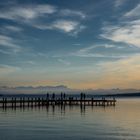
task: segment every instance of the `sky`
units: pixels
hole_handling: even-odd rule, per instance
[[[60,85],[66,85],[71,88],[80,89],[97,89],[101,88],[105,89],[116,88],[120,88],[124,89],[129,88],[133,88],[138,89],[140,84],[140,0],[35,0],[1,0],[0,3],[0,86],[44,86],[49,85],[53,86]]]

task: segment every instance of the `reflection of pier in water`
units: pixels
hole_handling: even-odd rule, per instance
[[[69,97],[67,98],[65,94],[61,94],[60,98],[56,98],[55,94],[52,94],[51,97],[48,93],[45,97],[30,97],[26,96],[22,97],[6,97],[0,98],[0,107],[6,108],[7,107],[30,107],[39,106],[37,107],[44,106],[48,106],[53,105],[51,106],[62,105],[60,106],[65,105],[63,106],[67,105],[72,106],[72,105],[89,106],[115,106],[116,102],[115,98],[111,99],[104,99],[106,98],[97,99],[93,98],[93,97],[89,99],[90,98],[86,98],[86,95],[82,93],[81,92],[80,98],[73,97]]]

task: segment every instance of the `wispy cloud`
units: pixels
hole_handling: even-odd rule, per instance
[[[59,62],[63,64],[68,66],[72,64],[70,62],[63,59],[58,59]]]
[[[73,17],[79,17],[83,19],[87,18],[86,17],[86,13],[85,15],[82,11],[78,11],[67,9],[63,9],[59,11],[61,12],[59,14],[62,16],[71,17],[75,16]]]
[[[8,31],[16,32],[20,32],[24,30],[21,28],[21,27],[9,25],[4,26],[2,27]]]
[[[73,45],[76,46],[80,46],[82,44],[78,43],[74,43]]]
[[[56,12],[56,7],[51,5],[33,5],[31,6],[26,6],[18,7],[14,6],[16,7],[12,7],[7,11],[8,10],[3,10],[0,14],[0,18],[12,20],[21,21],[23,22],[24,21],[32,20],[37,18],[41,16],[44,16],[46,14],[51,14],[55,12]]]
[[[128,17],[132,17],[132,18],[136,17],[140,17],[140,13],[139,15],[140,11],[140,4],[137,5],[137,6],[128,12],[123,16]]]
[[[123,5],[127,0],[114,0],[114,6],[117,8]]]
[[[42,30],[49,30],[49,29],[53,30],[57,30],[62,31],[65,33],[71,33],[72,35],[76,35],[80,32],[85,28],[85,26],[81,24],[81,19],[85,19],[86,17],[86,16],[82,11],[78,11],[69,9],[62,9],[55,6],[46,4],[42,5],[41,4],[39,5],[31,5],[15,6],[11,6],[8,10],[2,9],[0,15],[0,19],[4,19],[11,20],[18,23],[27,25]],[[10,26],[7,25],[7,29],[15,31],[22,31],[18,27]]]
[[[24,29],[18,26],[8,25],[4,25],[0,27],[0,31],[2,34],[11,35],[12,37],[13,33],[16,33],[21,34],[24,30]]]
[[[24,61],[23,64],[31,65],[35,65],[36,64],[35,61],[29,60],[28,61]]]
[[[0,53],[4,54],[8,55],[6,54],[10,55],[12,53],[9,51],[7,51],[0,49]]]
[[[80,22],[73,20],[66,20],[60,19],[62,20],[57,20],[47,25],[42,24],[44,25],[34,25],[35,27],[40,29],[43,30],[49,29],[50,30],[57,30],[61,31],[65,33],[68,33],[70,35],[76,35],[84,29],[86,28],[86,27],[80,24]]]
[[[103,38],[111,40],[115,42],[120,42],[128,44],[131,44],[135,46],[140,47],[140,18],[139,20],[140,14],[139,15],[140,11],[140,4],[138,4],[135,8],[127,12],[123,15],[121,16],[123,17],[120,17],[118,24],[114,25],[109,24],[104,26],[103,25],[102,32],[103,32],[100,36]]]
[[[78,27],[79,23],[74,21],[62,20],[58,20],[56,21],[52,24],[52,28],[53,27],[57,29],[61,30],[65,32],[70,32],[74,30]]]
[[[120,45],[106,44],[96,44],[98,45],[93,45],[89,47],[83,48],[79,50],[76,52],[72,53],[72,55],[80,57],[90,57],[88,58],[92,57],[107,58],[112,58],[116,59],[125,58],[133,54],[137,54],[135,53],[140,52],[140,50],[139,49],[135,51],[132,51],[131,46],[126,52],[126,48],[125,44],[124,46],[122,46],[119,44]]]
[[[22,48],[18,45],[17,45],[16,41],[12,38],[8,36],[2,35],[0,35],[0,48],[3,49],[1,48],[5,48],[9,49],[15,53],[19,52],[19,50],[20,52]]]
[[[140,47],[140,20],[136,20],[138,21],[131,21],[124,23],[126,24],[122,26],[120,25],[115,25],[111,26],[109,25],[105,27],[102,28],[103,32],[103,34],[101,34],[101,37],[117,42],[121,42],[129,44],[133,44],[135,46]]]

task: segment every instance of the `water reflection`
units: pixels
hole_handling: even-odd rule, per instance
[[[96,111],[101,112],[99,111],[106,112],[108,110],[112,111],[114,110],[115,112],[115,106],[90,106],[82,104],[80,105],[56,105],[52,104],[54,105],[42,106],[24,106],[20,107],[19,105],[19,107],[15,106],[11,107],[6,107],[0,108],[0,113],[1,111],[6,112],[12,111],[15,112],[24,112],[28,113],[32,112],[36,113],[45,112],[48,114],[51,114],[53,116],[57,115],[59,112],[59,115],[65,116],[64,115],[69,113],[72,112],[70,113],[75,113],[75,112],[82,116],[85,116],[87,114],[92,114],[94,112],[98,112]]]
[[[120,100],[115,107],[90,106],[78,105],[68,106],[70,105],[62,105],[56,106],[54,105],[39,107],[7,108],[0,108],[0,140],[24,140],[53,139],[59,140],[68,139],[68,140],[75,139],[91,139],[102,140],[106,139],[115,140],[121,140],[125,139],[130,140],[138,140],[140,137],[139,131],[140,133],[140,100]]]

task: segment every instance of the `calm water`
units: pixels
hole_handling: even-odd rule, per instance
[[[0,109],[0,140],[64,140],[62,139],[69,140],[76,140],[80,139],[91,140],[95,139],[96,140],[140,140],[140,99],[122,99],[117,102],[116,107],[94,107],[88,106],[81,108],[78,106],[68,107],[70,106],[60,107],[54,107],[50,106],[49,108],[45,107],[38,108],[12,109],[5,109],[7,110]]]

